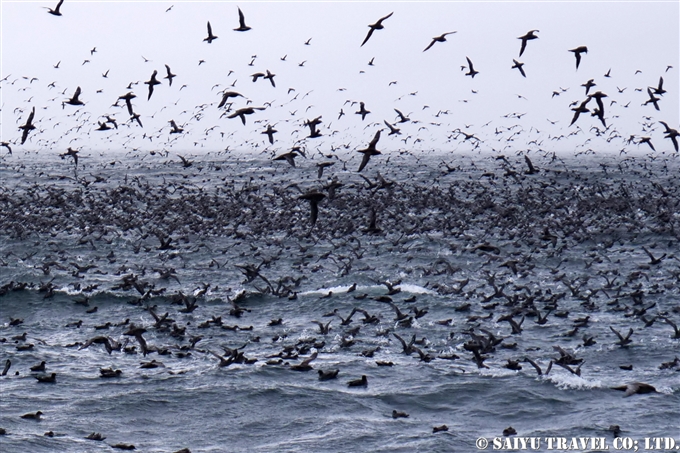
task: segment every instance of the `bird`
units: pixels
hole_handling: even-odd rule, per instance
[[[28,413],[21,416],[22,419],[29,419],[36,420],[40,420],[43,413],[40,411],[38,411],[34,413]]]
[[[266,130],[260,133],[268,135],[268,139],[270,143],[270,144],[274,144],[274,134],[278,132],[277,130],[273,128],[269,123]]]
[[[528,167],[528,170],[524,174],[531,175],[535,174],[539,172],[533,165],[530,159],[527,155],[524,156],[525,160],[525,161]]]
[[[9,142],[0,142],[0,146],[7,148],[8,152],[11,156],[12,153],[12,150]]]
[[[243,95],[237,92],[233,91],[226,91],[222,93],[222,98],[218,106],[218,109],[224,106],[229,98],[232,97],[244,97]]]
[[[466,57],[466,59],[468,63],[468,67],[469,71],[464,75],[469,76],[471,76],[473,79],[475,75],[479,73],[479,72],[474,69],[473,64],[469,58],[470,57]]]
[[[56,383],[56,373],[51,373],[50,375],[46,375],[36,376],[34,377],[36,378],[38,383]]]
[[[363,157],[358,172],[360,172],[365,168],[369,161],[371,156],[378,155],[382,153],[376,149],[376,145],[380,138],[381,130],[378,130],[366,149],[361,150],[357,151],[363,153]]]
[[[181,133],[183,132],[183,128],[178,127],[174,120],[170,120],[169,122],[172,128],[173,129],[169,132],[172,134],[177,133]]]
[[[367,385],[367,379],[366,375],[362,375],[360,379],[352,380],[348,382],[348,386],[351,387],[366,387]]]
[[[47,362],[43,361],[40,364],[32,366],[30,369],[33,372],[44,372],[46,363]]]
[[[78,164],[78,150],[75,150],[70,147],[69,146],[66,153],[58,155],[63,159],[68,156],[72,157],[74,160],[76,168]]]
[[[322,201],[326,196],[325,194],[314,191],[310,191],[298,197],[298,199],[302,199],[310,201],[310,220],[311,226],[314,226],[317,220],[318,216],[318,203]]]
[[[149,81],[146,81],[143,83],[149,85],[149,89],[148,96],[147,100],[150,100],[150,98],[153,94],[154,86],[159,84],[162,82],[160,82],[156,79],[157,71],[158,70],[154,70]]]
[[[390,132],[388,135],[401,135],[400,129],[392,125],[385,120],[384,119],[384,124],[389,128]]]
[[[517,38],[522,40],[519,55],[521,57],[526,47],[527,41],[529,40],[538,39],[538,37],[534,34],[540,31],[538,30],[531,30],[522,36]]]
[[[4,367],[2,373],[0,373],[1,376],[6,376],[11,366],[11,360],[9,359],[7,359]]]
[[[217,36],[213,35],[211,25],[209,21],[207,23],[208,36],[202,41],[207,41],[210,45],[212,42],[212,41],[218,38]]]
[[[172,84],[172,79],[177,76],[176,75],[172,73],[170,68],[166,63],[165,67],[167,72],[166,78],[165,76],[164,78],[169,80],[169,86],[173,85]]]
[[[662,95],[667,92],[667,91],[663,89],[663,77],[660,77],[658,84],[658,87],[654,88],[655,87],[649,87],[653,89],[654,94]]]
[[[244,32],[251,29],[251,27],[248,27],[245,23],[245,19],[244,15],[240,9],[241,8],[238,8],[239,20],[239,27],[233,30],[236,31]]]
[[[296,167],[295,163],[294,158],[298,156],[298,155],[295,151],[292,151],[285,153],[278,156],[272,160],[279,161],[286,160],[292,167]]]
[[[371,112],[365,109],[365,105],[364,102],[360,102],[360,107],[359,111],[355,112],[355,114],[360,114],[362,117],[362,122],[365,118],[365,116]]]
[[[579,46],[579,47],[569,50],[569,51],[574,53],[576,60],[576,70],[579,67],[581,59],[581,53],[587,53],[588,51],[587,47],[585,46]]]
[[[73,105],[84,105],[84,103],[78,99],[81,93],[81,88],[78,86],[73,96],[65,102],[66,104]]]
[[[513,64],[512,69],[516,68],[520,71],[521,75],[526,78],[526,75],[524,71],[522,66],[525,64],[517,61],[518,60],[513,59],[514,66]]]
[[[652,385],[644,383],[636,382],[625,385],[615,387],[611,387],[611,389],[617,390],[625,392],[624,397],[628,397],[634,394],[659,393]]]
[[[451,31],[453,32],[448,32],[436,37],[432,38],[432,39],[431,43],[422,51],[424,52],[428,50],[437,42],[446,42],[446,36],[452,34],[457,33],[457,31]]]
[[[65,0],[60,0],[57,5],[55,9],[47,8],[48,9],[48,13],[57,16],[61,16],[60,8],[62,5],[64,1]]]
[[[28,137],[28,133],[36,128],[32,123],[33,120],[35,115],[35,107],[33,107],[31,112],[25,124],[19,127],[19,128],[23,130],[21,144],[23,145]]]
[[[255,113],[255,110],[265,110],[265,108],[263,107],[245,107],[247,108],[242,108],[237,110],[226,118],[230,118],[240,117],[244,126],[246,123],[245,115],[249,115]]]
[[[622,347],[627,347],[628,344],[632,343],[632,339],[631,341],[630,338],[634,332],[634,328],[630,328],[626,336],[624,337],[621,333],[610,326],[610,330],[614,333],[616,334],[619,339],[620,340],[614,344],[616,344]]]
[[[370,38],[375,30],[380,30],[384,28],[382,24],[382,22],[392,16],[393,12],[381,18],[374,24],[372,24],[368,25],[370,29],[360,47],[362,47]]]
[[[405,412],[401,411],[393,410],[392,413],[392,418],[394,419],[401,418],[405,418],[409,417],[409,414]]]
[[[133,99],[137,97],[131,92],[129,92],[122,96],[119,96],[118,99],[124,99],[126,103],[128,112],[131,116],[134,115],[134,114],[131,102],[132,98]]]
[[[328,370],[326,371],[322,370],[318,370],[319,380],[322,381],[329,380],[337,378],[339,371],[338,369],[334,369],[332,370]]]
[[[586,91],[585,94],[588,95],[590,88],[591,88],[597,85],[594,83],[594,79],[589,79],[586,83],[581,85],[581,86],[585,87]]]
[[[588,102],[589,102],[591,98],[589,97],[581,103],[577,108],[572,108],[571,110],[575,112],[575,113],[572,120],[570,124],[570,126],[574,124],[578,118],[580,114],[581,113],[585,113],[589,112],[589,110],[586,106]]]

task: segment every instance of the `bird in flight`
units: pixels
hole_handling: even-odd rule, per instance
[[[211,25],[209,21],[207,23],[208,36],[202,41],[207,41],[209,44],[214,40],[218,38],[217,36],[213,35]]]
[[[239,27],[233,30],[235,31],[239,31],[244,32],[250,30],[251,28],[246,25],[244,15],[240,9],[241,8],[238,8],[239,18]]]
[[[60,0],[57,5],[55,9],[47,8],[48,9],[48,13],[57,16],[61,16],[60,8],[62,5],[64,1],[65,0]]]
[[[318,203],[322,201],[326,196],[325,194],[314,191],[306,193],[300,196],[299,199],[304,199],[310,201],[310,221],[312,228],[315,224],[318,216]]]
[[[432,38],[432,39],[431,43],[422,51],[424,52],[428,50],[437,42],[446,42],[446,36],[452,34],[456,33],[456,31],[451,31],[453,32],[448,32],[441,35],[437,37]]]
[[[21,144],[23,145],[27,139],[28,133],[36,128],[32,123],[33,120],[35,115],[35,107],[33,107],[31,112],[25,124],[19,127],[19,128],[23,130]]]
[[[524,71],[522,66],[525,64],[517,61],[518,60],[513,59],[514,64],[512,67],[513,69],[516,68],[520,71],[521,75],[526,78],[526,75]]]
[[[66,104],[73,105],[84,105],[84,103],[78,99],[81,93],[81,88],[79,87],[78,86],[73,96],[69,100],[65,101]]]
[[[167,72],[167,76],[163,78],[170,80],[169,81],[169,86],[173,85],[172,84],[172,79],[177,76],[171,72],[170,68],[166,63],[165,67]]]
[[[385,28],[382,24],[382,22],[392,16],[393,12],[381,18],[374,24],[368,25],[370,29],[367,35],[361,45],[362,47],[369,40],[375,30],[379,30]]]
[[[522,40],[519,55],[521,57],[526,47],[527,41],[529,40],[538,39],[538,37],[534,35],[536,34],[534,33],[539,32],[539,30],[531,30],[528,32],[523,36],[516,38]]]
[[[469,58],[470,57],[466,57],[466,59],[468,63],[468,67],[469,71],[464,75],[469,76],[471,76],[473,79],[475,75],[479,73],[479,72],[474,69],[473,64]]]
[[[160,82],[156,79],[157,71],[155,69],[149,81],[146,81],[143,83],[149,85],[149,92],[147,100],[149,100],[152,95],[154,88],[154,86],[159,84],[162,82]]]
[[[369,161],[371,156],[378,155],[382,153],[376,149],[376,145],[380,138],[381,130],[380,128],[376,133],[374,137],[371,141],[366,149],[361,150],[357,151],[363,153],[363,157],[358,172],[361,172],[365,168]]]
[[[249,115],[255,113],[255,110],[265,110],[265,108],[263,107],[245,107],[247,108],[242,108],[237,110],[226,118],[230,118],[240,117],[242,121],[242,122],[245,126],[246,122],[245,115]]]
[[[581,59],[581,53],[587,53],[588,51],[587,47],[585,46],[581,46],[574,49],[569,50],[569,51],[574,53],[575,54],[576,62],[576,70],[579,67]]]

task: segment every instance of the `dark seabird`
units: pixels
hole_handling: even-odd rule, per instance
[[[115,449],[126,450],[135,450],[136,448],[133,444],[129,444],[119,443],[118,444],[114,444],[110,445],[111,447]]]
[[[367,35],[361,45],[362,46],[369,40],[375,30],[380,30],[384,28],[382,24],[382,22],[392,16],[393,12],[392,12],[386,16],[381,18],[374,24],[368,25],[370,29]]]
[[[449,429],[447,425],[440,425],[442,426],[437,426],[433,427],[433,431],[431,432],[435,433],[448,431],[448,429]]]
[[[114,369],[110,367],[108,368],[101,368],[100,371],[100,376],[104,378],[109,378],[121,376],[122,372],[120,369],[114,370]]]
[[[674,148],[676,152],[679,150],[678,145],[677,137],[680,137],[680,133],[675,129],[669,127],[667,123],[663,121],[659,121],[665,128],[664,134],[667,134],[663,137],[665,138],[669,138],[673,142]]]
[[[582,113],[586,113],[590,111],[586,106],[588,102],[589,102],[591,98],[589,97],[581,103],[577,108],[572,108],[571,110],[575,112],[575,113],[572,120],[570,124],[570,126],[574,124],[578,118],[581,112]]]
[[[0,142],[0,146],[7,148],[8,152],[11,156],[12,153],[12,150],[9,142]]]
[[[525,161],[528,167],[528,170],[524,174],[531,175],[535,174],[539,172],[533,165],[531,161],[528,156],[524,155]]]
[[[649,99],[643,104],[641,105],[646,105],[650,103],[652,103],[657,111],[661,110],[660,109],[658,103],[660,99],[660,98],[654,96],[654,94],[650,88],[648,86],[647,90],[648,96],[649,94]]]
[[[60,8],[62,5],[64,1],[65,0],[60,0],[57,5],[55,9],[47,8],[48,9],[48,13],[57,16],[61,16]]]
[[[172,128],[173,129],[169,132],[172,134],[177,133],[181,133],[184,131],[183,128],[178,127],[174,120],[170,120],[169,122]]]
[[[295,151],[292,151],[285,153],[278,156],[272,160],[279,161],[286,160],[292,167],[296,167],[295,163],[294,158],[298,156],[298,155]]]
[[[246,125],[246,120],[245,115],[249,115],[255,113],[255,110],[265,110],[265,108],[263,107],[245,107],[247,108],[242,108],[237,110],[232,114],[227,117],[228,118],[233,118],[240,117],[242,121],[243,125]]]
[[[464,75],[469,76],[471,76],[473,79],[475,75],[479,73],[479,72],[474,69],[473,64],[469,58],[470,57],[466,57],[466,59],[468,63],[468,67],[469,71]]]
[[[507,436],[506,437],[517,434],[517,432],[513,427],[509,427],[503,430],[503,436]]]
[[[365,116],[371,112],[365,109],[365,105],[364,102],[360,102],[360,110],[354,113],[356,114],[360,114],[362,117],[362,122],[365,118]]]
[[[322,162],[317,164],[318,170],[317,176],[318,178],[322,178],[324,170],[327,167],[333,166],[335,163],[336,162]]]
[[[656,88],[652,87],[654,94],[662,95],[667,92],[667,91],[663,89],[663,77],[660,77],[658,85]]]
[[[358,172],[360,172],[365,168],[369,161],[371,156],[378,155],[382,153],[380,151],[376,150],[376,146],[380,138],[381,130],[378,130],[366,149],[361,150],[357,151],[363,153],[363,157]]]
[[[231,91],[227,91],[222,93],[222,98],[218,106],[218,109],[224,106],[229,98],[234,97],[244,97],[243,95],[237,92]]]
[[[241,8],[238,8],[239,18],[239,28],[233,30],[243,32],[247,31],[251,29],[251,27],[248,27],[245,23],[245,19],[244,15],[240,9]]]
[[[387,135],[401,135],[400,129],[392,125],[385,120],[384,119],[384,124],[390,129],[390,133]]]
[[[446,36],[452,34],[456,33],[456,31],[452,31],[454,32],[448,32],[441,35],[437,37],[432,38],[432,39],[431,43],[422,51],[424,52],[431,48],[436,42],[446,42]]]
[[[260,133],[262,134],[266,134],[270,143],[270,144],[274,144],[274,134],[279,132],[270,125],[267,125],[267,129],[263,132]]]
[[[526,75],[524,71],[522,66],[525,64],[517,61],[518,60],[513,59],[514,66],[513,64],[512,69],[517,68],[520,72],[522,76],[526,78]]]
[[[28,413],[21,416],[22,419],[30,419],[34,420],[38,420],[42,419],[40,417],[44,414],[40,411],[38,411],[34,413]]]
[[[84,103],[83,102],[79,100],[79,96],[81,93],[81,88],[78,86],[73,96],[65,102],[65,104],[74,105],[84,105]]]
[[[32,124],[35,114],[35,107],[33,107],[31,112],[25,124],[19,127],[19,128],[23,130],[21,144],[23,145],[25,142],[30,131],[31,131],[37,128]]]
[[[72,157],[76,166],[78,165],[78,150],[75,150],[69,147],[66,153],[58,155],[63,159],[68,156]]]
[[[351,387],[366,387],[367,385],[367,379],[366,375],[362,375],[360,379],[352,380],[348,382],[348,386]]]
[[[176,75],[172,73],[170,68],[166,63],[165,67],[167,72],[166,78],[165,76],[164,78],[169,80],[169,86],[173,85],[172,84],[172,79],[177,76]]]
[[[409,416],[409,414],[405,412],[401,411],[393,410],[392,413],[392,417],[393,419],[402,418],[408,418]]]
[[[644,383],[635,382],[630,384],[615,387],[611,387],[611,389],[617,390],[625,392],[624,397],[628,397],[634,394],[658,393],[656,389],[651,385]]]
[[[569,50],[569,51],[574,53],[576,60],[576,70],[579,67],[581,59],[581,53],[587,53],[588,51],[587,47],[585,46],[581,46],[574,49]]]
[[[410,120],[410,118],[409,118],[402,113],[402,112],[397,109],[394,109],[397,114],[398,114],[399,118],[399,123],[409,122]]]
[[[610,326],[610,330],[614,333],[616,334],[619,339],[620,340],[614,344],[616,344],[622,347],[627,347],[628,344],[632,343],[632,339],[631,341],[630,338],[634,332],[634,328],[630,328],[626,336],[624,337],[621,333]]]
[[[129,92],[122,96],[119,96],[118,99],[123,99],[125,100],[128,112],[131,116],[134,115],[134,114],[131,102],[132,98],[133,99],[137,97],[131,92]]]
[[[297,198],[308,200],[310,203],[310,222],[313,227],[316,222],[318,215],[318,203],[322,201],[327,195],[317,192],[313,191],[302,195]]]
[[[211,25],[209,21],[207,23],[208,36],[202,41],[207,41],[209,44],[213,42],[212,41],[218,38],[217,36],[213,35]]]
[[[147,100],[150,100],[150,98],[153,94],[154,86],[160,84],[161,82],[156,79],[157,71],[158,70],[154,70],[149,81],[146,81],[143,83],[149,85],[149,91]]]
[[[538,39],[538,37],[534,35],[536,34],[534,33],[539,32],[539,30],[531,30],[528,32],[523,36],[516,38],[522,40],[519,55],[521,57],[526,47],[527,41],[529,40]]]
[[[44,372],[46,363],[47,362],[43,361],[40,364],[32,366],[30,369],[33,372]]]
[[[337,378],[339,372],[338,368],[333,370],[324,371],[322,370],[318,370],[319,380],[323,381],[325,380],[329,380]]]

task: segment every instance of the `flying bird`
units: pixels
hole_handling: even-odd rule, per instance
[[[218,109],[224,106],[229,98],[232,97],[244,97],[240,93],[232,91],[226,91],[222,93],[222,99],[218,105]]]
[[[149,91],[147,100],[149,100],[153,93],[154,87],[154,86],[159,84],[162,82],[160,82],[156,79],[157,71],[155,69],[149,81],[146,81],[143,83],[149,85]]]
[[[538,38],[535,34],[535,33],[540,31],[539,30],[531,30],[528,32],[523,36],[516,38],[522,40],[519,55],[521,57],[526,47],[527,41],[529,40],[538,39]]]
[[[233,30],[236,31],[244,32],[251,29],[251,27],[248,27],[245,23],[245,19],[244,15],[240,9],[241,8],[238,8],[239,18],[239,27]]]
[[[55,9],[53,10],[50,8],[46,8],[48,9],[48,13],[57,16],[61,16],[60,8],[62,5],[64,1],[65,0],[60,0],[57,5]]]
[[[360,47],[364,45],[370,38],[375,30],[380,30],[384,28],[382,24],[382,22],[392,16],[393,12],[392,12],[386,16],[381,18],[374,24],[368,25],[370,29],[367,35],[362,43]]]
[[[358,172],[361,172],[365,168],[369,161],[371,156],[378,155],[382,153],[380,151],[376,150],[376,146],[380,138],[381,130],[379,129],[376,133],[374,137],[371,141],[366,149],[361,150],[357,151],[363,153],[363,157]]]
[[[322,201],[326,196],[325,194],[313,191],[307,193],[300,196],[299,199],[304,199],[310,201],[310,222],[312,227],[314,226],[317,220],[318,216],[318,203]]]
[[[579,67],[581,59],[581,53],[587,53],[588,51],[587,47],[585,46],[581,46],[574,49],[569,50],[569,51],[574,53],[576,60],[576,70]]]
[[[212,41],[218,38],[217,36],[213,35],[211,25],[209,21],[207,23],[208,36],[202,41],[207,41],[209,44],[213,42]]]
[[[81,93],[81,88],[78,86],[73,96],[65,102],[65,104],[74,105],[84,105],[84,103],[83,102],[79,100],[79,96]]]
[[[513,69],[516,68],[520,71],[521,75],[526,78],[526,75],[524,71],[522,66],[525,64],[517,61],[518,60],[513,59],[514,64],[512,67]]]
[[[33,120],[35,115],[35,107],[33,107],[31,112],[25,124],[19,127],[19,128],[23,130],[21,144],[23,145],[25,142],[30,131],[36,129],[36,128],[32,123]]]
[[[265,110],[265,108],[263,107],[245,107],[247,108],[242,108],[237,110],[226,118],[230,118],[240,117],[244,126],[246,123],[245,115],[249,115],[255,113],[255,110]]]
[[[428,50],[437,42],[446,42],[446,36],[452,34],[456,33],[456,31],[451,31],[453,32],[448,32],[441,35],[437,37],[432,38],[432,39],[431,43],[422,51],[424,52]]]
[[[479,72],[474,69],[473,64],[469,58],[470,57],[466,57],[467,63],[468,61],[468,66],[469,72],[468,72],[464,75],[473,77],[474,78],[475,75],[479,73]]]
[[[165,67],[167,72],[167,76],[163,78],[170,80],[169,81],[169,86],[173,85],[172,84],[172,79],[177,76],[171,72],[170,68],[166,63]]]

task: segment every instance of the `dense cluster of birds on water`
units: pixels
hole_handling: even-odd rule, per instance
[[[122,160],[87,165],[79,160],[79,150],[69,146],[59,157],[72,160],[74,174],[51,175],[34,166],[35,175],[27,175],[30,163],[16,164],[13,182],[0,185],[0,226],[4,237],[24,245],[36,240],[33,252],[19,254],[9,246],[0,258],[0,268],[13,269],[20,263],[35,270],[35,281],[0,281],[0,299],[22,291],[39,291],[46,300],[59,295],[60,283],[79,295],[73,301],[83,309],[83,318],[66,327],[79,339],[63,348],[102,348],[102,355],[139,355],[142,369],[161,368],[197,354],[213,357],[217,367],[260,365],[316,374],[321,382],[344,377],[341,368],[314,367],[322,358],[339,350],[355,352],[370,366],[399,368],[380,352],[387,348],[421,363],[444,361],[485,369],[494,366],[545,376],[557,367],[577,376],[588,375],[590,367],[578,353],[599,342],[626,349],[649,329],[657,329],[675,351],[680,339],[678,294],[680,287],[679,239],[680,187],[677,177],[677,154],[630,156],[584,167],[573,159],[550,153],[514,156],[495,152],[479,158],[436,158],[400,152],[376,164],[381,136],[400,136],[403,128],[421,123],[395,108],[398,120],[373,123],[369,143],[356,151],[362,155],[358,167],[349,169],[339,149],[313,154],[308,143],[327,134],[320,116],[303,120],[310,134],[247,175],[249,159],[233,155],[229,160],[178,155],[178,160],[129,163],[121,177]],[[302,294],[311,274],[362,281],[320,296],[327,304],[337,298],[352,309],[315,313],[315,335],[299,340],[294,322],[284,315],[264,322],[250,303],[264,296],[298,301],[315,296]],[[595,85],[593,78],[584,84],[586,99],[574,105],[571,126],[587,113],[598,119],[604,128],[593,127],[597,135],[655,149],[649,135],[623,137],[607,123],[603,91],[589,92]],[[265,115],[270,106],[234,106],[249,98],[232,87],[225,89],[214,103],[197,108],[196,123],[206,108],[225,109],[223,115],[248,127],[250,115]],[[189,293],[180,283],[190,258],[206,251],[214,256],[210,261],[191,264],[208,278],[241,275],[245,290],[229,293],[211,280]],[[99,291],[129,296],[130,309],[144,314],[144,324],[102,318],[93,303]],[[10,317],[0,329],[3,354],[39,351],[44,341],[32,341],[22,329],[23,319]],[[564,342],[546,347],[546,365],[521,345],[523,331],[540,329],[547,324],[559,324]],[[9,169],[11,149],[37,138],[35,145],[49,150],[35,106],[23,114],[20,137],[2,144],[9,153],[2,162]],[[448,318],[432,319],[432,308],[419,306],[417,295],[404,296],[400,285],[406,280],[419,282],[428,292],[449,298]],[[126,127],[144,127],[132,90],[119,96],[115,104],[130,115]],[[56,365],[43,361],[27,370],[41,384],[60,385]],[[208,340],[212,331],[246,332],[249,339],[241,346],[217,346]],[[657,393],[655,386],[639,381],[610,387],[627,395]],[[658,110],[665,91],[662,75],[657,85],[647,87],[644,105]],[[389,23],[391,12],[371,25],[360,46],[368,45]],[[393,256],[401,275],[386,276],[376,265],[383,256]],[[476,134],[458,128],[451,135],[480,149],[486,145]],[[189,126],[170,120],[160,134],[175,136],[190,133]],[[443,336],[439,341],[418,338],[418,325],[427,323]],[[347,387],[370,387],[370,371],[360,376],[344,376]],[[97,131],[117,131],[120,123],[108,113],[97,122]],[[89,248],[97,258],[82,264],[69,253],[69,248]],[[61,106],[83,108],[86,99],[79,86]],[[124,379],[131,369],[100,368],[101,379]],[[223,297],[229,302],[225,310],[208,312],[204,303],[211,297]],[[621,327],[599,325],[595,313],[620,315]],[[677,153],[679,132],[664,121],[658,122]],[[537,29],[520,36],[519,59],[538,36]],[[161,83],[156,69],[145,83],[148,101]],[[680,372],[680,358],[671,353],[659,369]],[[276,126],[270,122],[259,134],[272,146],[275,142]],[[585,45],[571,49],[577,70],[589,51]],[[164,168],[163,185],[156,184],[142,170]],[[252,74],[253,83],[265,78],[276,89],[275,75],[268,70]],[[422,52],[446,42],[452,31],[434,37]],[[252,30],[239,7],[237,33]],[[208,21],[206,46],[220,39]],[[147,266],[127,262],[129,254],[146,256]],[[364,102],[357,102],[362,122],[370,113]],[[2,377],[12,378],[12,361],[7,358]],[[480,74],[467,57],[466,77]],[[513,58],[513,68],[527,78],[523,63]],[[40,410],[21,417],[39,421],[44,414]],[[62,16],[63,0],[47,13]],[[168,87],[177,76],[165,65]],[[93,432],[87,439],[103,442],[105,435]],[[472,263],[469,270],[456,265],[456,258]],[[117,283],[105,288],[101,281],[115,276]],[[408,413],[394,409],[393,419],[409,417]],[[287,256],[292,260],[288,267],[274,271]],[[317,163],[299,168],[299,157]],[[432,427],[432,433],[447,432],[447,425]],[[133,450],[135,445],[120,443],[113,448]],[[261,343],[269,343],[266,354],[256,352]],[[622,373],[633,370],[634,364],[621,364]],[[508,362],[490,365],[499,354]],[[447,252],[433,257],[432,246]],[[644,131],[655,127],[649,116]],[[147,303],[167,301],[167,308]],[[496,134],[514,134],[511,127]],[[510,426],[503,435],[517,434]],[[152,331],[156,344],[146,341]],[[74,133],[87,125],[73,125]],[[235,242],[225,246],[220,237]]]

